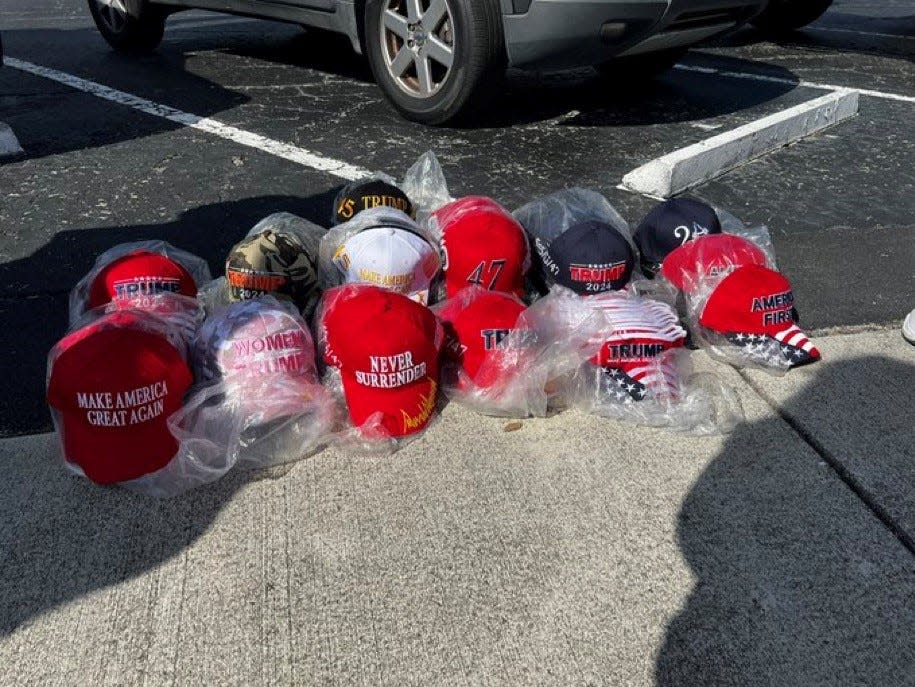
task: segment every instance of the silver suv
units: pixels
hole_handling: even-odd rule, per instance
[[[153,51],[162,39],[165,21],[170,14],[191,7],[286,21],[347,34],[355,50],[367,56],[375,78],[389,100],[406,118],[430,124],[440,124],[473,114],[492,99],[507,66],[525,69],[552,70],[592,65],[611,78],[643,78],[671,67],[689,46],[735,28],[748,21],[770,30],[789,30],[804,25],[824,12],[832,0],[87,0],[98,30],[117,51],[139,53]]]

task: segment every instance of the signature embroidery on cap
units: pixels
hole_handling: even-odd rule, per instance
[[[435,408],[436,401],[437,383],[430,379],[430,388],[428,394],[420,396],[420,401],[418,405],[418,414],[411,416],[405,410],[401,410],[404,427],[404,431],[408,431],[418,429],[422,427],[427,423]]]
[[[559,267],[550,254],[548,248],[539,237],[535,237],[534,244],[535,244],[535,248],[544,266],[549,270],[552,275],[557,276],[560,271]]]

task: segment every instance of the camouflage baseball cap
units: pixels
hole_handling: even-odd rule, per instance
[[[293,301],[300,308],[305,308],[317,293],[316,253],[314,249],[310,250],[299,234],[272,227],[250,235],[240,242],[230,251],[226,264],[226,278],[229,298],[233,301],[248,300],[266,294]]]

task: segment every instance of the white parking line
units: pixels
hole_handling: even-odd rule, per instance
[[[904,35],[900,34],[891,34],[883,33],[831,27],[826,27],[810,26],[804,28],[804,31],[843,33],[866,36],[870,36],[882,38],[909,40],[915,40],[915,36]]]
[[[7,56],[4,60],[4,65],[41,77],[46,78],[92,95],[177,124],[205,132],[235,143],[255,149],[315,170],[327,173],[351,181],[370,176],[368,171],[341,161],[326,157],[299,147],[225,124],[213,119],[192,114],[121,91],[66,73]]]
[[[751,80],[833,91],[852,91],[866,96],[915,104],[915,96],[909,96],[896,93],[873,90],[807,81],[797,81],[785,78],[753,73],[731,71],[686,64],[676,64],[675,69],[685,71],[722,76],[730,78]]]

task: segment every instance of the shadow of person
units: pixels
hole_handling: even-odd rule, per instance
[[[656,663],[656,681],[662,685],[911,684],[915,669],[915,560],[907,549],[836,474],[783,420],[773,417],[737,427],[719,456],[709,465],[684,500],[677,525],[679,545],[694,574],[695,590],[670,624]],[[873,389],[869,403],[887,403],[877,392],[882,379],[914,379],[913,367],[887,358],[873,356],[836,363],[822,363],[815,387],[800,391],[782,407],[787,418],[816,412],[844,414],[846,423],[857,423],[853,401],[824,404],[815,391],[823,382],[850,389]],[[890,429],[915,407],[915,395],[901,399],[882,424],[856,427],[861,443]]]
[[[320,225],[327,225],[337,188],[306,197],[278,195],[261,196],[200,206],[186,211],[175,221],[159,224],[137,224],[61,231],[29,256],[0,264],[0,346],[14,363],[0,381],[0,437],[48,431],[52,428],[44,397],[47,352],[67,329],[68,294],[77,281],[89,271],[100,253],[116,244],[147,239],[161,239],[206,259],[214,276],[222,275],[228,251],[261,219],[275,212],[286,211],[306,218]]]

